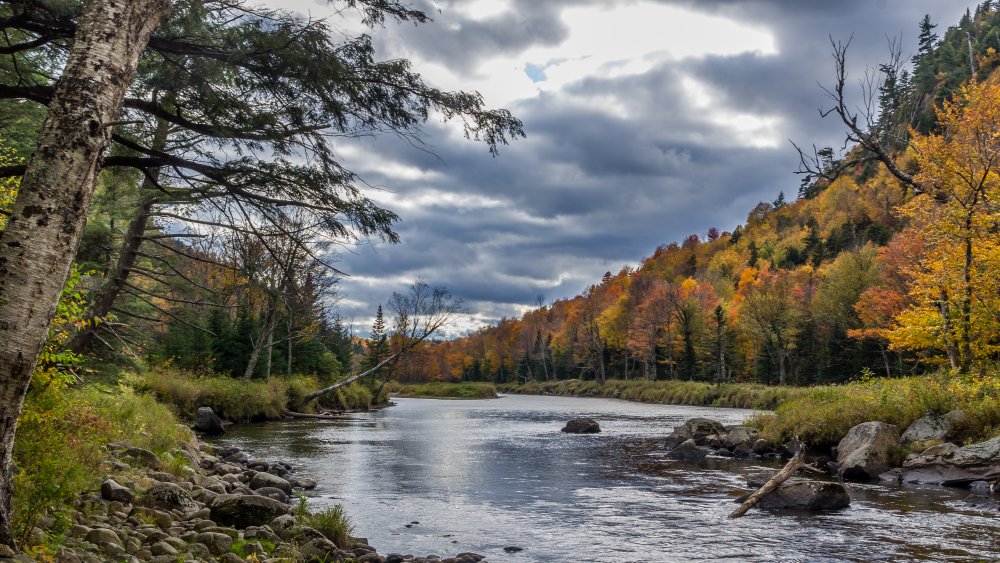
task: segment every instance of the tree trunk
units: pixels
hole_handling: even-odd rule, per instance
[[[737,518],[743,516],[748,510],[754,506],[764,497],[775,490],[798,470],[806,465],[804,460],[805,450],[805,444],[800,444],[799,448],[795,454],[780,472],[773,477],[759,489],[748,497],[734,512],[729,515],[729,518]]]
[[[957,370],[959,366],[959,357],[956,345],[950,318],[950,309],[948,301],[948,294],[946,289],[941,288],[939,305],[939,309],[942,319],[946,350],[950,366],[952,370]]]
[[[30,380],[79,242],[95,186],[98,162],[107,149],[126,89],[134,77],[140,55],[152,34],[170,11],[170,0],[90,0],[84,4],[71,53],[54,91],[46,117],[39,131],[36,147],[28,163],[7,229],[0,236],[0,542],[14,546],[11,530],[11,460],[16,424]]]
[[[151,195],[156,189],[160,174],[160,166],[149,170],[140,190],[140,204],[129,224],[113,270],[98,290],[86,314],[87,326],[75,335],[69,347],[76,353],[82,354],[88,353],[92,350],[97,328],[94,321],[105,317],[110,313],[134,266],[150,220],[152,208],[160,200]],[[151,148],[157,151],[164,151],[170,123],[159,119]]]
[[[962,321],[960,329],[960,347],[959,351],[960,361],[960,373],[967,374],[971,369],[972,358],[971,341],[971,306],[973,297],[972,270],[974,262],[973,239],[968,235],[965,240],[965,252],[963,270],[963,278],[964,284],[961,308]],[[966,221],[966,232],[972,232],[972,220],[970,216]]]
[[[253,343],[253,347],[243,378],[245,380],[251,379],[255,373],[257,364],[266,347],[267,355],[267,371],[266,376],[269,376],[271,342],[275,321],[275,307],[269,302],[266,310],[264,322],[261,328],[261,332],[259,336]]]

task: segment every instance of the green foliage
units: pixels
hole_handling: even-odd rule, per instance
[[[23,542],[40,517],[61,514],[80,493],[97,486],[105,446],[112,441],[120,441],[161,453],[177,448],[182,442],[191,438],[191,432],[180,425],[167,408],[148,396],[138,395],[126,389],[61,389],[51,386],[29,394],[20,418],[14,448],[15,473],[14,524],[15,535]]]
[[[301,520],[304,524],[317,530],[342,549],[349,548],[353,543],[351,536],[354,530],[354,526],[346,515],[341,505],[335,505],[319,512],[306,514]]]
[[[422,384],[401,384],[397,382],[388,382],[385,387],[386,392],[392,395],[404,397],[435,398],[470,399],[485,399],[497,397],[497,388],[491,383],[450,383],[438,382]]]
[[[870,372],[858,382],[843,385],[815,387],[783,402],[774,412],[756,415],[753,422],[767,439],[782,442],[797,436],[808,443],[823,446],[835,445],[854,425],[869,421],[880,421],[896,425],[903,429],[920,417],[929,412],[942,414],[957,409],[964,411],[967,416],[963,425],[965,437],[971,440],[985,439],[1000,434],[1000,376],[978,376],[958,377],[946,372],[926,376],[894,379],[873,378]]]

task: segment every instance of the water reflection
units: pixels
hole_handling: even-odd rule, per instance
[[[399,406],[372,414],[359,414],[346,421],[311,421],[245,426],[234,429],[223,441],[245,447],[261,457],[291,461],[298,473],[319,481],[311,506],[342,502],[354,519],[358,532],[384,552],[449,555],[468,550],[486,554],[491,561],[642,561],[737,560],[742,561],[977,560],[997,558],[1000,529],[993,513],[970,508],[962,501],[968,493],[937,488],[897,488],[878,485],[850,486],[853,504],[848,510],[822,515],[785,515],[756,512],[736,521],[727,520],[735,497],[746,492],[747,476],[774,468],[758,463],[711,457],[696,465],[674,462],[663,457],[662,442],[674,425],[694,416],[709,416],[729,425],[741,422],[750,412],[740,410],[642,405],[611,400],[513,396],[491,401],[446,401],[399,399]],[[604,431],[597,435],[570,436],[558,432],[567,419],[582,416],[596,418]],[[516,555],[502,552],[508,544],[526,548]]]

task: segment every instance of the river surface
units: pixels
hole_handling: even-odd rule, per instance
[[[342,421],[297,421],[232,427],[221,443],[242,447],[258,458],[288,461],[297,474],[320,483],[308,502],[312,509],[342,503],[355,526],[355,535],[365,537],[382,553],[451,556],[468,550],[488,556],[489,561],[650,562],[722,560],[737,561],[976,561],[1000,558],[1000,515],[966,505],[967,492],[936,487],[916,488],[847,484],[853,505],[842,511],[823,514],[777,514],[754,510],[738,520],[728,520],[735,497],[748,492],[746,476],[775,468],[762,463],[711,457],[699,465],[666,460],[661,442],[673,427],[694,416],[707,416],[728,425],[742,422],[751,412],[743,410],[639,404],[605,399],[523,396],[507,396],[491,400],[396,399],[398,405],[375,413],[354,414]],[[566,420],[583,416],[598,419],[603,431],[596,435],[568,435],[558,431]],[[514,555],[503,551],[508,545],[524,549]]]

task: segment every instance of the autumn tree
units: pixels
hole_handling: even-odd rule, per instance
[[[914,198],[903,209],[915,227],[925,233],[927,245],[919,263],[921,269],[909,291],[915,305],[898,316],[899,326],[892,334],[893,345],[900,348],[935,347],[945,352],[952,369],[966,374],[976,362],[992,357],[998,349],[997,336],[1000,332],[997,272],[1000,268],[1000,237],[997,233],[1000,187],[1000,85],[971,83],[959,92],[938,111],[939,133],[913,137],[920,169],[917,178],[928,190]]]

